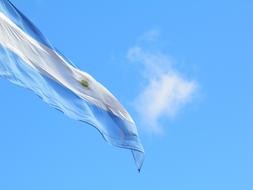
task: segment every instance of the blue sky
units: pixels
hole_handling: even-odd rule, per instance
[[[1,91],[0,106],[1,119],[0,132],[0,189],[10,190],[15,189],[25,190],[82,189],[168,189],[179,190],[226,189],[235,190],[240,189],[249,190],[253,189],[253,150],[253,100],[252,76],[253,66],[253,28],[252,24],[253,14],[253,1],[247,0],[177,1],[158,0],[154,1],[118,1],[114,0],[104,1],[87,1],[13,0],[12,2],[33,21],[56,47],[76,65],[93,76],[107,87],[122,103],[129,111],[136,121],[146,153],[146,159],[141,174],[137,172],[130,152],[110,146],[105,142],[94,128],[87,125],[70,119],[47,105],[31,92],[16,86],[4,80],[0,80]]]

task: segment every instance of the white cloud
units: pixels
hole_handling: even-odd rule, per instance
[[[140,117],[143,126],[147,126],[151,131],[156,132],[161,132],[162,128],[159,124],[159,119],[166,117],[167,118],[174,118],[183,106],[190,101],[193,95],[197,88],[197,82],[192,80],[188,80],[182,76],[179,72],[174,69],[172,62],[168,56],[162,53],[158,52],[151,52],[146,50],[141,47],[136,46],[129,49],[127,57],[130,62],[139,63],[144,67],[141,72],[144,80],[145,86],[135,100],[134,103],[136,110]]]

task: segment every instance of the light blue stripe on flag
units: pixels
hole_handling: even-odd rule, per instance
[[[139,171],[142,165],[144,156],[144,150],[138,136],[137,128],[131,117],[115,98],[102,85],[95,81],[92,77],[76,68],[67,60],[56,51],[34,25],[7,0],[0,0],[0,77],[7,79],[18,85],[29,89],[33,91],[47,103],[57,109],[61,111],[72,119],[79,120],[88,123],[96,128],[102,135],[106,141],[115,146],[132,150],[132,152]]]

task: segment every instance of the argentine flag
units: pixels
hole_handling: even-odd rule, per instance
[[[101,134],[106,141],[115,146],[131,150],[138,168],[140,171],[144,157],[144,150],[139,138],[136,126],[133,120],[129,114],[116,98],[103,86],[88,74],[80,70],[74,66],[62,55],[54,48],[34,25],[8,0],[0,0],[0,77],[7,79],[13,83],[31,90],[40,97],[45,102],[58,110],[62,111],[64,114],[73,119],[85,122],[95,127]]]

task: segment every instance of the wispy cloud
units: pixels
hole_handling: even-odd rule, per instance
[[[169,56],[165,54],[158,51],[150,51],[140,46],[135,46],[130,48],[128,52],[127,57],[130,62],[141,64],[142,68],[143,68],[141,72],[145,85],[141,92],[134,101],[134,105],[137,112],[143,125],[153,132],[161,132],[162,128],[159,124],[159,120],[163,118],[174,118],[179,111],[189,102],[191,101],[193,95],[196,91],[198,85],[196,81],[187,79],[188,78],[183,77],[183,74],[176,70],[175,66],[172,62]]]

